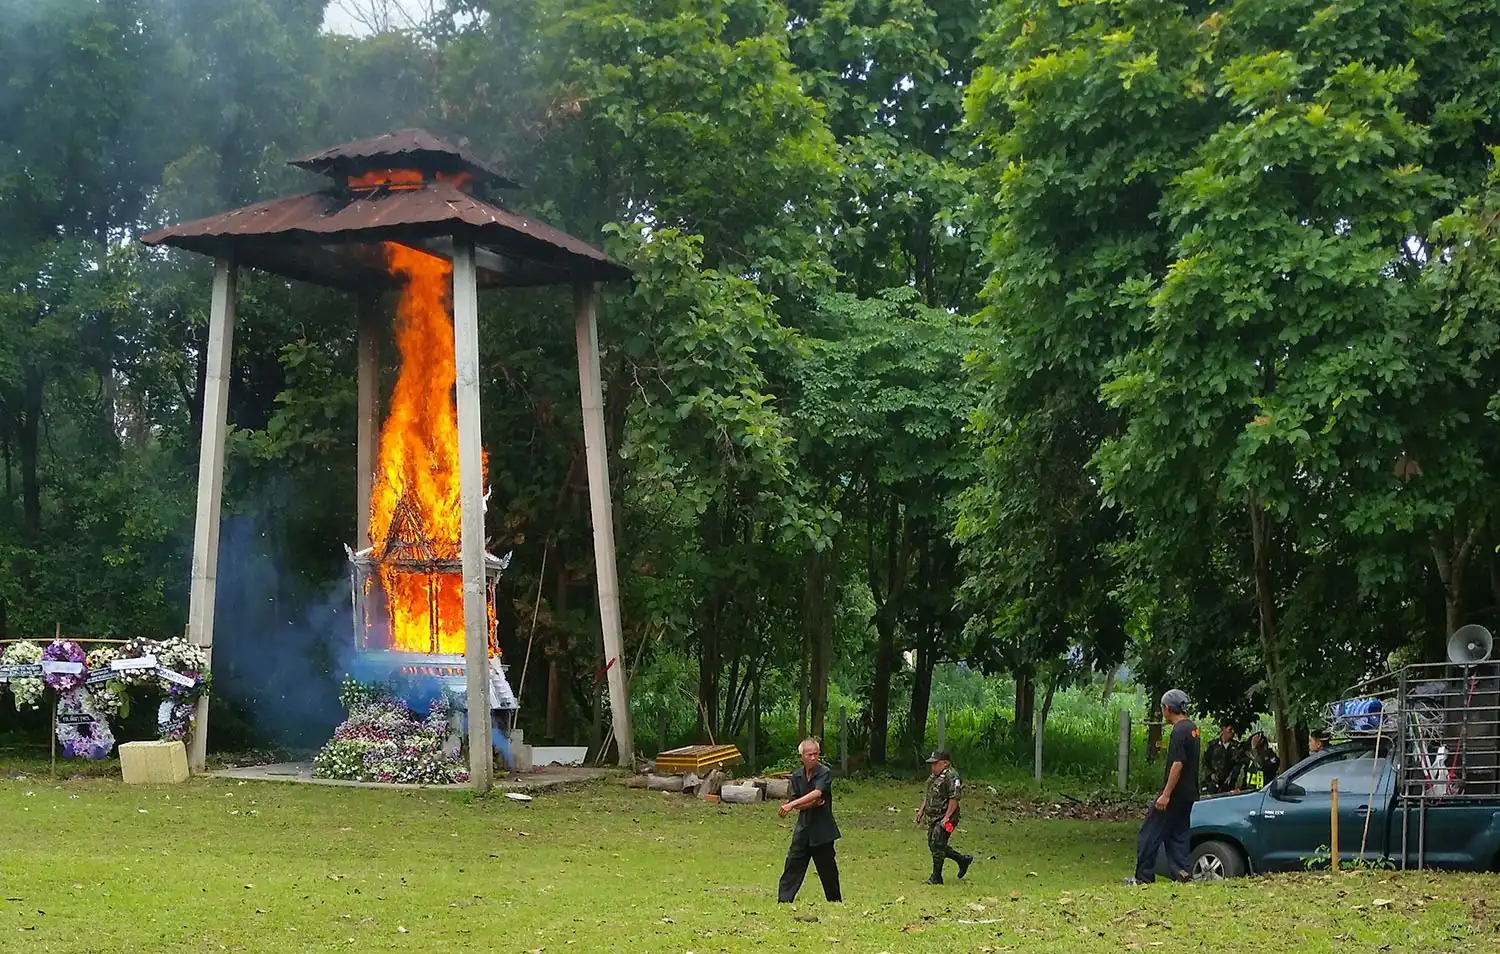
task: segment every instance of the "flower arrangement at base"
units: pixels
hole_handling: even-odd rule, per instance
[[[28,708],[34,709],[39,707],[43,696],[45,684],[41,676],[12,679],[9,684],[17,709]],[[23,640],[7,647],[0,654],[0,665],[32,665],[39,664],[43,657],[43,649],[35,643]]]
[[[47,646],[42,655],[43,662],[77,663],[81,669],[78,673],[44,672],[42,678],[46,685],[60,694],[66,694],[83,686],[87,676],[86,653],[81,645],[72,640],[59,639],[54,641]]]
[[[104,713],[97,706],[88,689],[78,688],[60,695],[57,710],[57,738],[63,749],[64,758],[82,757],[92,759],[106,759],[114,747],[115,741]],[[71,716],[88,716],[90,721],[74,722]]]
[[[449,784],[466,782],[469,777],[467,768],[456,753],[451,756],[443,752],[444,733],[435,729],[432,717],[418,718],[405,703],[376,688],[363,687],[355,692],[347,681],[340,697],[353,701],[348,719],[337,728],[332,739],[320,750],[314,761],[314,777],[357,781],[420,784]],[[441,724],[446,725],[447,711],[445,706],[441,713]]]
[[[91,696],[94,708],[109,718],[118,718],[129,714],[128,696],[119,679],[111,679],[107,682],[90,685],[87,690]],[[108,669],[117,655],[115,648],[106,646],[92,650],[86,655],[86,666],[91,675]]]

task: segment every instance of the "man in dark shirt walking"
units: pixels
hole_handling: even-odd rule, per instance
[[[1155,868],[1159,851],[1165,845],[1169,872],[1175,881],[1191,881],[1190,826],[1192,805],[1197,800],[1200,751],[1199,732],[1194,722],[1187,717],[1188,697],[1182,690],[1173,689],[1162,695],[1161,706],[1164,719],[1171,727],[1163,788],[1147,814],[1138,837],[1136,870],[1134,878],[1125,879],[1127,884],[1149,884],[1155,880]]]
[[[810,861],[814,864],[828,902],[842,901],[834,843],[841,835],[832,812],[831,770],[820,762],[820,745],[816,740],[806,739],[798,746],[802,768],[793,773],[790,782],[790,800],[778,807],[778,815],[783,818],[793,810],[798,814],[778,891],[778,901],[788,903],[794,901],[803,881]]]

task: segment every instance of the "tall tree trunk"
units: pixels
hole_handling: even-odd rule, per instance
[[[937,654],[935,650],[936,638],[929,633],[918,645],[915,653],[913,682],[908,720],[907,743],[910,749],[918,758],[922,757],[925,740],[925,731],[929,716],[932,683]]]
[[[1484,526],[1482,521],[1473,526],[1466,535],[1460,536],[1456,529],[1449,542],[1438,534],[1433,534],[1430,544],[1443,590],[1445,609],[1445,631],[1440,634],[1431,632],[1424,642],[1424,662],[1443,662],[1446,658],[1447,637],[1465,624],[1466,580],[1470,560]]]
[[[550,741],[557,741],[561,712],[559,687],[560,683],[559,659],[566,653],[565,638],[559,627],[562,620],[567,619],[569,570],[562,544],[556,544],[554,560],[555,588],[552,608],[551,650],[548,654],[548,661],[545,718],[545,737]]]
[[[832,650],[832,615],[830,611],[829,561],[825,553],[811,549],[805,557],[805,577],[804,624],[806,628],[810,662],[809,704],[811,737],[823,739],[826,729],[827,709]]]
[[[1272,577],[1271,558],[1274,545],[1269,515],[1255,494],[1250,494],[1248,502],[1252,533],[1253,572],[1259,634],[1282,762],[1289,765],[1299,760],[1303,755],[1292,720],[1292,703],[1276,627],[1275,593]]]
[[[44,382],[39,368],[32,366],[25,369],[21,412],[17,437],[17,449],[20,456],[23,506],[22,535],[26,542],[35,543],[41,536],[41,512],[39,478],[39,440],[43,401]]]
[[[809,737],[808,730],[808,721],[811,677],[810,638],[808,629],[804,626],[801,630],[802,640],[799,655],[799,700],[798,733],[799,742]]]
[[[1013,733],[1017,743],[1029,737],[1034,718],[1035,696],[1035,683],[1033,673],[1028,669],[1016,669],[1011,672],[1016,691],[1013,712]]]
[[[1109,704],[1112,694],[1116,677],[1117,666],[1112,666],[1107,674],[1102,694],[1102,705],[1107,708]]]
[[[883,765],[887,760],[890,684],[898,656],[896,634],[899,623],[901,602],[909,578],[911,537],[909,521],[904,518],[900,502],[892,498],[884,504],[885,527],[884,553],[878,558],[875,547],[875,504],[871,503],[867,551],[867,573],[869,586],[876,605],[874,621],[877,632],[877,639],[870,694],[870,759],[872,765]]]
[[[879,613],[876,620],[878,639],[873,665],[870,701],[870,759],[872,765],[884,765],[887,760],[887,741],[889,722],[889,707],[890,689],[895,653],[895,621],[888,614]]]

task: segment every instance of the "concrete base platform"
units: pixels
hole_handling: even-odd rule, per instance
[[[248,781],[289,782],[330,786],[373,789],[416,790],[470,790],[470,784],[427,785],[400,783],[362,782],[317,778],[313,777],[313,762],[290,762],[216,770],[205,773],[207,777]],[[612,771],[602,768],[554,766],[522,775],[497,775],[494,781],[494,790],[525,792],[553,789],[609,776]]]

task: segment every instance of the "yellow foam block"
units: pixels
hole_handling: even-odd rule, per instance
[[[119,746],[119,751],[123,780],[127,784],[176,784],[186,781],[189,777],[185,746],[181,741],[127,742]]]

